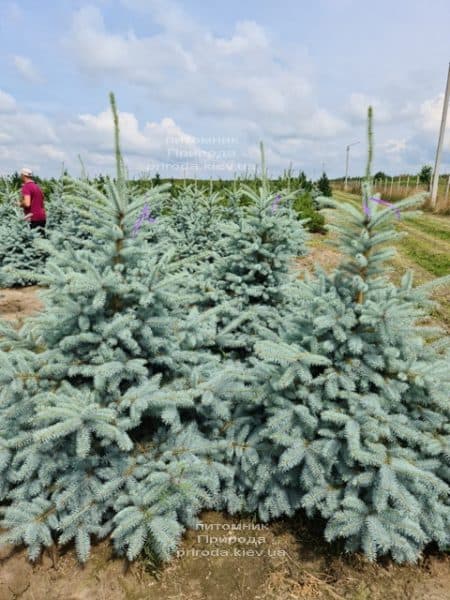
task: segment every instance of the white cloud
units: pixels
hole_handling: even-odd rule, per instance
[[[0,131],[10,137],[10,143],[13,145],[28,145],[31,147],[38,143],[57,143],[58,141],[54,126],[46,116],[35,113],[28,113],[18,109],[13,112],[0,114]]]
[[[256,52],[268,47],[270,43],[269,39],[264,29],[256,23],[251,21],[243,21],[236,24],[235,32],[230,39],[222,38],[214,39],[211,35],[211,39],[218,51],[224,55],[242,54],[244,52]]]
[[[385,124],[390,122],[395,116],[393,109],[389,106],[387,102],[379,100],[378,98],[368,96],[361,93],[352,93],[350,96],[348,106],[348,112],[350,117],[360,122],[366,122],[367,118],[368,107],[372,106],[374,113],[374,119],[375,123]]]
[[[0,114],[3,113],[8,113],[13,112],[16,110],[17,106],[15,101],[13,97],[5,92],[4,93],[1,89],[0,92]]]
[[[319,177],[322,161],[327,170],[337,164],[342,168],[345,148],[335,131],[347,131],[345,122],[319,108],[311,108],[309,123],[301,122],[301,128],[284,117],[275,103],[271,108],[265,105],[260,110],[273,110],[270,125],[261,126],[257,119],[246,121],[246,129],[240,133],[239,139],[226,144],[206,133],[200,134],[181,127],[175,119],[167,116],[157,121],[140,122],[133,112],[119,111],[122,150],[131,176],[144,172],[159,173],[164,176],[183,177],[185,169],[187,176],[216,177],[232,177],[234,172],[254,171],[255,165],[260,163],[259,140],[264,139],[269,172],[275,174],[293,164],[295,170],[304,169],[313,177]],[[51,119],[39,112],[26,109],[10,95],[0,91],[0,172],[12,172],[26,163],[38,173],[59,176],[62,161],[72,174],[78,174],[80,169],[77,155],[81,155],[89,174],[114,172],[113,132],[112,118],[108,107],[96,114],[86,113],[61,120]],[[389,171],[386,161],[398,172],[417,169],[428,160],[425,148],[430,148],[428,155],[432,155],[436,131],[420,133],[413,137],[392,134],[390,126],[384,134],[377,135],[375,156],[378,168]],[[423,103],[422,128],[431,127],[430,123],[439,123],[439,110],[436,118],[436,99]],[[365,158],[365,143],[352,148],[351,169]],[[326,142],[317,143],[316,128],[320,128],[322,137]],[[263,137],[262,133],[272,131],[269,139]],[[416,113],[420,114],[420,105],[416,105]],[[412,169],[406,166],[412,162]]]
[[[420,109],[421,126],[423,130],[434,134],[438,133],[440,125],[444,100],[444,94],[440,94],[440,95],[432,99],[427,100],[421,104]]]
[[[176,3],[154,0],[145,3],[138,0],[122,0],[122,4],[147,12],[153,21],[161,26],[162,31],[150,36],[138,36],[132,31],[125,33],[113,33],[108,31],[100,11],[92,6],[84,8],[75,13],[68,43],[82,72],[96,78],[116,79],[141,86],[152,99],[163,104],[171,111],[187,109],[196,117],[220,119],[222,127],[238,129],[246,135],[258,134],[263,137],[313,136],[317,139],[326,138],[346,129],[344,121],[318,105],[314,98],[314,86],[309,78],[310,64],[299,58],[300,53],[284,52],[269,32],[254,21],[238,21],[229,37],[220,37],[194,23]]]
[[[0,91],[0,171],[4,173],[16,170],[23,164],[28,164],[38,173],[43,169],[54,174],[59,174],[61,161],[76,174],[79,169],[78,155],[81,155],[89,173],[114,172],[113,125],[112,115],[109,109],[102,111],[97,114],[84,114],[59,122],[53,122],[40,113],[27,111],[8,94]],[[131,176],[150,169],[173,175],[172,164],[179,174],[183,165],[195,163],[200,165],[206,161],[217,160],[215,153],[204,149],[192,134],[183,130],[172,118],[166,117],[157,122],[146,122],[141,125],[133,113],[119,111],[121,144],[126,162],[129,166]]]
[[[123,150],[126,154],[146,156],[156,156],[161,157],[161,153],[168,143],[173,145],[174,138],[182,139],[184,144],[188,139],[192,140],[190,146],[198,150],[200,149],[195,145],[194,138],[185,132],[170,118],[164,118],[159,122],[146,122],[141,128],[135,114],[119,111],[119,116],[121,143]],[[97,152],[113,153],[113,123],[110,110],[105,110],[97,115],[89,114],[80,115],[75,119],[61,127],[65,137],[72,139],[74,144],[80,143]]]
[[[16,69],[23,78],[30,83],[39,84],[44,82],[43,78],[33,64],[30,58],[23,56],[15,55],[11,58]]]
[[[170,0],[119,0],[123,5],[131,9],[139,11],[151,15],[153,22],[178,35],[185,33],[191,33],[198,30],[198,27],[192,18],[182,8],[179,4]]]
[[[444,100],[444,94],[441,94],[436,97],[425,101],[420,105],[418,113],[418,126],[430,140],[437,144],[442,115]],[[450,150],[450,117],[447,115],[447,125],[444,140],[444,147],[446,150]]]
[[[37,147],[37,151],[39,154],[44,156],[52,161],[58,161],[62,162],[67,160],[67,154],[61,149],[51,144],[43,144]]]
[[[404,94],[400,97],[392,96],[387,100],[381,100],[377,97],[358,93],[352,93],[348,100],[345,113],[352,123],[365,127],[367,119],[367,107],[372,104],[374,112],[375,159],[379,167],[389,172],[390,167],[385,165],[392,163],[392,170],[407,172],[414,172],[419,169],[421,164],[433,162],[443,104],[443,95],[420,102],[413,99],[404,100]],[[445,152],[450,148],[450,135],[448,132],[444,141]],[[448,160],[444,152],[444,170],[448,168]]]
[[[55,124],[47,117],[38,113],[27,111],[10,95],[0,91],[0,173],[7,173],[20,169],[25,163],[38,172],[42,169],[47,169],[54,159],[60,161],[63,153],[61,141],[58,136]]]
[[[164,70],[176,68],[182,71],[186,70],[191,71],[196,68],[190,57],[175,39],[170,39],[166,36],[157,35],[151,38],[138,39],[132,31],[125,35],[107,33],[101,12],[96,7],[85,7],[76,13],[73,20],[71,34],[68,44],[74,51],[81,67],[86,73],[97,76],[111,74],[132,82],[149,85],[161,83]]]
[[[341,103],[328,95],[326,104],[318,100],[314,67],[307,50],[300,45],[277,38],[270,29],[253,20],[237,21],[227,34],[216,34],[197,22],[177,3],[171,0],[119,0],[122,5],[138,11],[143,31],[147,21],[151,26],[152,34],[117,28],[112,31],[104,19],[98,2],[74,12],[70,30],[64,33],[64,42],[80,71],[96,89],[105,83],[120,84],[119,108],[131,89],[134,95],[131,109],[120,112],[122,149],[131,174],[150,169],[171,176],[183,176],[180,167],[165,170],[157,165],[228,161],[217,156],[230,150],[229,171],[213,172],[205,166],[202,176],[232,176],[233,170],[244,171],[246,164],[251,172],[260,161],[258,140],[264,140],[269,171],[282,170],[292,163],[312,174],[324,163],[331,174],[342,174],[345,163],[345,144],[360,138],[361,144],[352,148],[351,168],[362,170],[366,154],[365,127],[368,104],[373,105],[375,116],[375,155],[378,167],[387,171],[386,162],[392,161],[398,169],[408,169],[407,164],[430,160],[433,155],[442,107],[442,97],[420,102],[413,93],[405,103],[403,93],[362,92],[357,89]],[[45,168],[57,176],[63,160],[71,172],[79,173],[78,153],[82,156],[89,173],[114,172],[112,119],[108,107],[91,106],[82,114],[68,114],[64,108],[31,94],[25,105],[19,105],[12,96],[0,90],[0,164],[2,169],[17,168],[26,163],[36,169]],[[28,81],[37,81],[39,74],[28,57],[15,56],[16,67]],[[194,137],[203,136],[240,138],[230,146],[199,143]],[[147,100],[159,110],[158,118],[152,121],[137,118]],[[46,114],[61,114],[65,111],[65,116],[50,118]]]
[[[398,155],[405,151],[407,147],[407,141],[404,139],[389,139],[381,145],[381,150],[391,155]]]

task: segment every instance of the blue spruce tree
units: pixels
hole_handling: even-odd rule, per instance
[[[199,509],[217,505],[222,478],[228,478],[230,469],[220,463],[221,444],[207,439],[208,423],[202,428],[196,404],[211,406],[210,415],[221,410],[210,378],[219,361],[208,353],[189,349],[184,330],[191,328],[189,273],[173,261],[175,250],[166,238],[157,245],[147,243],[142,235],[132,236],[133,226],[146,201],[159,202],[166,192],[163,185],[153,189],[152,193],[135,197],[126,184],[119,147],[118,116],[111,96],[116,132],[117,179],[107,181],[103,192],[83,181],[68,183],[81,217],[91,216],[86,232],[93,235],[78,250],[68,243],[58,251],[49,240],[41,242],[50,255],[45,273],[38,280],[46,285],[44,313],[30,320],[17,332],[3,322],[0,327],[0,500],[3,504],[0,542],[28,545],[31,560],[56,539],[62,545],[74,539],[79,560],[87,560],[92,539],[112,536],[116,550],[133,560],[146,545],[163,560],[173,552],[185,526],[194,526]],[[210,336],[207,315],[196,316],[196,339]],[[217,387],[223,387],[221,376],[216,375]]]
[[[192,186],[184,186],[176,197],[170,198],[170,204],[165,212],[169,214],[168,222],[173,230],[177,231],[177,255],[181,258],[190,257],[193,265],[197,265],[215,256],[214,249],[220,237],[220,224],[226,217],[225,208],[221,202],[219,193],[207,193]]]
[[[450,414],[449,339],[435,329],[418,324],[426,314],[427,294],[432,285],[413,288],[411,274],[406,274],[398,287],[386,279],[386,261],[395,253],[386,245],[399,237],[393,226],[393,210],[372,200],[370,171],[372,150],[371,109],[369,113],[369,160],[363,191],[363,211],[349,204],[332,206],[342,211],[343,221],[334,227],[339,236],[338,245],[345,258],[331,276],[318,269],[316,275],[299,282],[299,296],[278,335],[273,334],[255,345],[259,359],[252,358],[253,395],[236,409],[227,432],[236,449],[230,458],[235,466],[235,479],[224,495],[229,510],[256,510],[264,521],[303,508],[310,517],[317,514],[326,519],[325,539],[345,538],[347,551],[363,550],[369,560],[388,553],[398,562],[414,562],[427,543],[434,542],[442,549],[450,543]],[[400,201],[395,208],[402,211],[423,202],[423,196]]]
[[[89,239],[93,239],[93,236],[86,231],[86,227],[89,227],[91,214],[83,217],[78,209],[80,195],[92,193],[89,186],[87,193],[85,189],[77,189],[77,195],[75,199],[71,198],[69,184],[70,178],[63,172],[58,180],[53,184],[51,193],[47,203],[47,234],[53,245],[58,250],[63,248],[67,242],[73,249],[80,249],[85,245],[85,241]]]
[[[288,304],[295,276],[292,272],[292,259],[306,253],[305,241],[306,233],[291,206],[296,192],[281,194],[271,193],[267,181],[263,148],[261,143],[262,159],[262,184],[256,192],[250,186],[242,185],[238,192],[233,192],[229,197],[228,220],[217,221],[216,228],[221,235],[216,235],[216,245],[214,259],[208,262],[204,261],[202,267],[198,272],[199,297],[197,303],[199,310],[216,308],[218,334],[215,343],[215,351],[230,358],[244,361],[252,354],[255,341],[268,332],[277,329]]]
[[[33,273],[42,271],[47,256],[34,244],[39,237],[36,231],[31,229],[24,217],[23,211],[17,207],[19,193],[6,183],[0,193],[0,287],[25,286],[34,283]]]

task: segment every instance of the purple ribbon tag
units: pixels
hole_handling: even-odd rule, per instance
[[[273,214],[276,210],[278,205],[281,200],[281,196],[279,195],[277,195],[273,203],[271,208]]]
[[[135,237],[136,237],[139,229],[144,221],[151,222],[149,223],[154,223],[157,219],[151,216],[150,210],[147,204],[145,204],[141,212],[141,213],[133,227],[132,233],[134,238]]]
[[[378,198],[372,197],[368,199],[379,204],[391,207],[395,210],[397,218],[400,219],[400,211],[399,209],[395,207],[395,205],[385,200]],[[371,216],[371,213],[368,205],[364,203],[363,206],[364,213],[369,217]]]

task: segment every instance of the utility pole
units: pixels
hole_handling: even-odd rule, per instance
[[[358,141],[356,142],[355,142],[346,146],[346,165],[345,178],[344,189],[346,192],[347,188],[348,171],[349,165],[349,155],[350,147],[359,143],[361,143]]]
[[[435,208],[438,189],[439,175],[439,171],[441,155],[445,132],[446,123],[450,92],[450,62],[447,79],[446,90],[444,96],[444,101],[439,136],[434,169],[433,176],[431,194],[431,208]]]

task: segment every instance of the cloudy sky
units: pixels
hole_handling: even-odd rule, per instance
[[[357,175],[363,172],[366,147],[365,121],[368,104],[373,104],[375,119],[375,169],[392,174],[417,172],[421,165],[434,160],[450,51],[449,37],[450,7],[448,0],[208,0],[66,0],[62,3],[48,0],[0,0],[0,174],[6,174],[27,165],[43,176],[59,175],[63,163],[73,175],[80,173],[80,155],[90,175],[113,172],[112,123],[108,99],[110,89],[115,92],[119,108],[123,149],[130,175],[157,171],[163,176],[232,177],[234,172],[253,171],[259,159],[259,140],[265,143],[269,173],[276,175],[291,164],[294,170],[302,169],[316,179],[323,167],[331,177],[342,176],[345,168],[345,145],[359,141],[350,154],[350,174]],[[450,131],[446,134],[443,171],[450,172]]]

